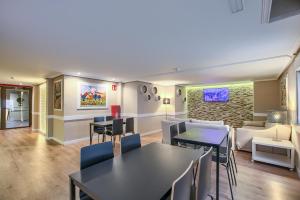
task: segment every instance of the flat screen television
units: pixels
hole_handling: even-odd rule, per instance
[[[229,89],[227,88],[208,88],[203,90],[203,94],[204,102],[228,102],[229,100]]]

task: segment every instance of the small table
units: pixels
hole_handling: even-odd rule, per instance
[[[173,136],[173,140],[176,142],[180,142],[199,145],[211,146],[215,148],[216,148],[217,153],[216,168],[216,199],[218,200],[219,198],[219,165],[220,151],[220,147],[223,142],[226,137],[227,139],[228,131],[224,129],[199,128],[194,128],[189,130],[174,137]]]
[[[94,200],[154,200],[165,199],[170,194],[173,181],[177,179],[186,169],[192,160],[195,161],[204,153],[202,149],[197,150],[182,148],[165,144],[156,143],[152,143],[129,152],[97,164],[69,175],[70,181],[70,200],[75,200],[75,185]]]
[[[109,121],[96,122],[92,122],[88,125],[90,125],[90,145],[92,145],[92,138],[93,136],[92,127],[96,126],[105,128],[112,126],[113,122],[113,120],[107,120]],[[129,117],[120,117],[123,119],[123,124],[127,124],[126,123],[124,120],[127,120],[125,119]]]
[[[293,171],[294,168],[294,147],[291,141],[285,140],[277,141],[273,141],[272,138],[254,137],[253,136],[252,145],[252,161],[258,161],[276,165],[286,167]],[[255,145],[259,145],[273,147],[285,149],[287,150],[288,154],[287,156],[283,155],[266,152],[258,151]]]

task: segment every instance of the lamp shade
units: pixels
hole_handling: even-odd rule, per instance
[[[283,124],[286,123],[287,119],[287,111],[272,111],[268,113],[267,121],[270,123],[279,123]]]
[[[163,98],[163,104],[170,104],[170,98]]]

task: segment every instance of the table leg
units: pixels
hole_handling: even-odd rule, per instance
[[[71,178],[69,180],[70,194],[70,200],[75,200],[76,198],[75,190],[75,186]]]
[[[90,145],[92,145],[92,125],[90,123]]]
[[[219,157],[220,159],[219,152],[219,147],[220,146],[216,147],[217,154],[216,167],[216,200],[220,199],[219,198]]]

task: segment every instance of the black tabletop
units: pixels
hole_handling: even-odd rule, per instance
[[[174,137],[173,139],[178,142],[184,142],[192,144],[204,145],[215,146],[220,146],[226,137],[228,133],[228,131],[224,129],[201,128],[200,128],[195,128],[188,130],[185,132]]]
[[[156,200],[161,199],[164,195],[170,191],[173,181],[177,179],[186,169],[192,160],[196,160],[203,154],[203,150],[197,150],[187,149],[169,145],[157,143],[152,143],[141,148],[134,150],[122,155],[95,165],[70,175],[70,177],[79,188],[96,200]]]
[[[109,120],[107,121],[95,122],[91,122],[90,125],[97,126],[111,126],[113,124],[113,120]],[[122,117],[124,125],[126,122],[126,118],[129,118],[127,117]]]

